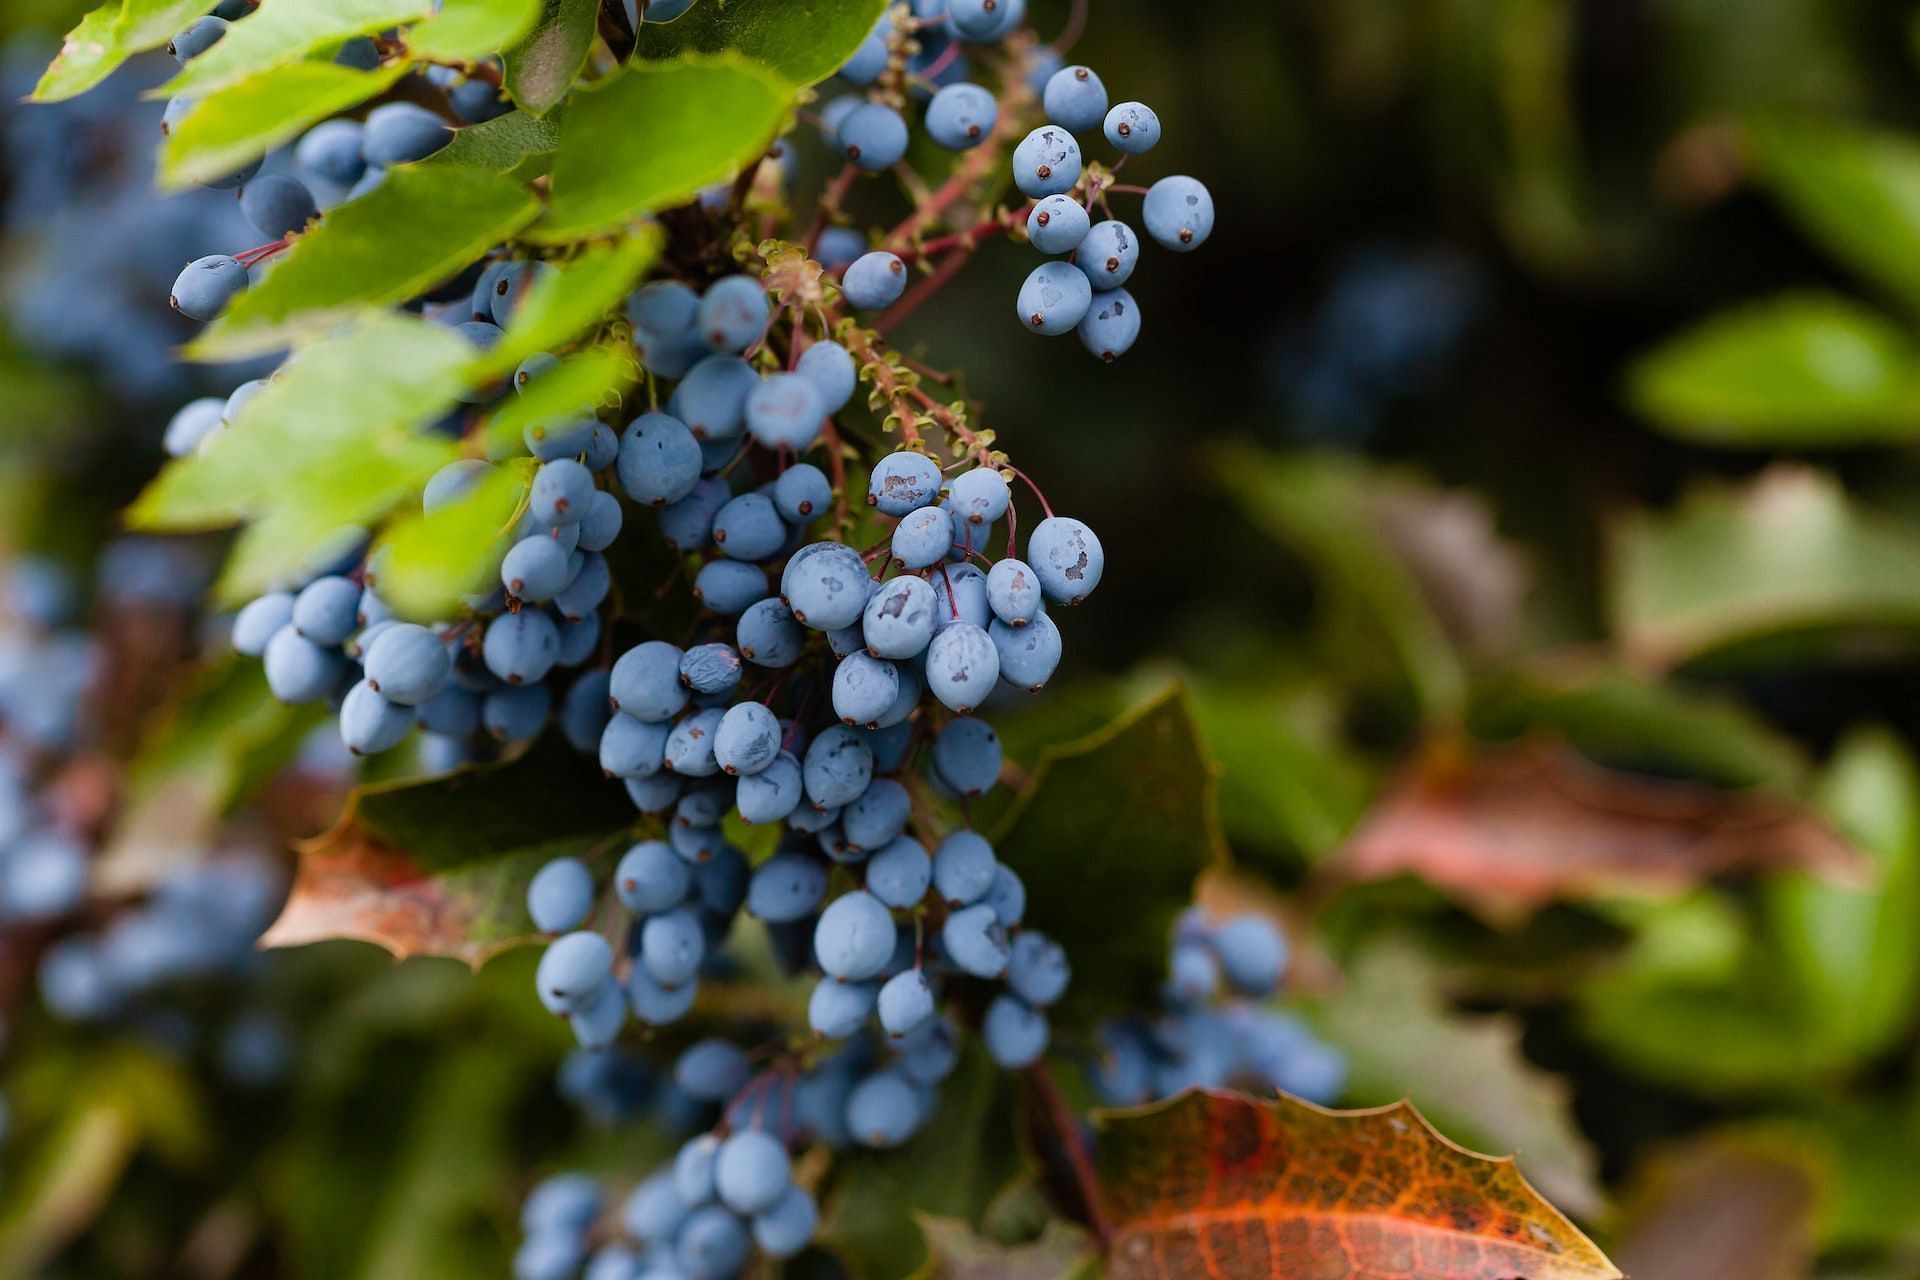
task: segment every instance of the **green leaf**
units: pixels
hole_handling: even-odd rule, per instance
[[[334,831],[302,847],[299,873],[282,915],[262,941],[267,946],[290,946],[343,936],[373,941],[401,956],[420,954],[454,956],[473,963],[534,933],[524,905],[527,883],[542,864],[560,855],[599,857],[641,823],[623,789],[552,733],[518,756],[499,765],[462,769],[444,777],[368,785],[356,789]]]
[[[414,57],[446,61],[476,61],[514,46],[532,27],[541,12],[541,0],[443,0],[439,11],[411,28],[407,34],[407,49]]]
[[[461,597],[483,590],[493,582],[527,484],[527,467],[496,468],[469,493],[429,514],[411,514],[393,524],[377,543],[371,561],[380,596],[400,616],[425,623],[459,616]]]
[[[506,399],[490,418],[485,431],[490,456],[505,457],[524,450],[524,432],[530,426],[616,405],[638,377],[638,367],[630,351],[607,346],[596,346],[564,358],[560,364],[530,382],[519,394]]]
[[[993,1199],[1017,1179],[1026,1166],[1015,1137],[1015,1106],[1010,1078],[991,1063],[976,1040],[965,1041],[958,1068],[941,1087],[941,1104],[925,1127],[904,1145],[892,1151],[860,1151],[841,1161],[832,1198],[825,1204],[819,1238],[857,1280],[890,1280],[912,1273],[929,1251],[915,1220],[915,1213],[955,1219],[971,1226],[979,1222]]]
[[[337,492],[329,482],[351,473],[361,483],[381,474],[387,489],[405,489],[446,460],[454,447],[451,441],[423,438],[416,429],[452,404],[469,354],[464,343],[441,327],[416,319],[385,315],[334,338],[306,348],[250,402],[232,427],[211,438],[197,454],[171,462],[128,511],[129,524],[147,530],[206,529],[264,516],[276,509],[311,502],[341,523],[355,523],[381,515],[405,494]]]
[[[230,175],[325,118],[353,107],[385,91],[407,71],[403,64],[365,72],[325,61],[305,61],[271,69],[210,93],[173,127],[161,147],[158,180],[164,187],[181,188]]]
[[[1350,648],[1355,634],[1381,637],[1430,718],[1456,715],[1465,697],[1464,676],[1456,653],[1408,564],[1383,531],[1374,503],[1383,489],[1383,477],[1358,460],[1336,455],[1280,456],[1246,445],[1231,445],[1214,451],[1215,472],[1253,523],[1295,548],[1314,567],[1327,597],[1354,625],[1342,628],[1342,646]]]
[[[330,211],[315,229],[299,238],[262,282],[237,297],[229,310],[188,349],[198,358],[230,358],[273,350],[295,336],[329,328],[359,312],[407,299],[451,276],[527,224],[538,212],[537,202],[515,181],[480,169],[431,165],[397,167],[375,191]]]
[[[600,0],[543,0],[540,15],[524,38],[505,53],[505,86],[518,107],[537,116],[545,113],[571,92],[595,39]]]
[[[526,180],[545,172],[547,159],[557,147],[565,108],[557,108],[540,118],[519,110],[456,131],[450,144],[423,162],[428,165],[450,165],[480,168]]]
[[[1748,153],[1755,176],[1778,196],[1803,227],[1833,255],[1913,308],[1920,308],[1920,145],[1908,136],[1872,131],[1839,123],[1799,120],[1770,123],[1748,131]]]
[[[1574,1122],[1569,1085],[1529,1063],[1521,1047],[1521,1023],[1506,1015],[1470,1016],[1454,1010],[1446,1001],[1430,962],[1404,940],[1378,940],[1348,966],[1340,993],[1324,1002],[1317,1023],[1324,1036],[1348,1055],[1349,1081],[1343,1101],[1352,1105],[1385,1105],[1405,1097],[1451,1136],[1475,1150],[1516,1153],[1522,1173],[1555,1205],[1582,1219],[1597,1216],[1605,1206],[1594,1153]]]
[[[112,0],[89,13],[64,37],[62,45],[31,95],[35,101],[48,102],[73,98],[98,84],[131,55],[163,45],[209,7],[204,0]]]
[[[1164,980],[1168,931],[1201,872],[1226,857],[1215,806],[1215,769],[1199,736],[1185,688],[1177,683],[1092,736],[1042,753],[1030,782],[992,837],[1000,858],[1022,877],[1028,892],[1028,924],[1054,938],[1074,957],[1075,984],[1059,1010],[1064,1019],[1086,1020],[1150,1003]],[[1100,874],[1128,887],[1124,894],[1086,893],[1087,863],[1069,852],[1078,848],[1097,856]]]
[[[1632,659],[1660,669],[1738,643],[1798,632],[1920,627],[1920,541],[1901,523],[1855,504],[1831,476],[1782,464],[1737,490],[1717,485],[1693,491],[1671,515],[1638,514],[1621,525],[1613,542],[1608,589],[1616,632]]]
[[[232,23],[220,41],[188,62],[157,94],[167,96],[182,94],[204,95],[267,70],[295,62],[345,40],[395,27],[431,13],[429,0],[268,0],[256,11]]]
[[[1904,330],[1867,308],[1837,295],[1802,293],[1784,295],[1723,312],[1638,360],[1631,372],[1631,392],[1639,410],[1672,435],[1702,443],[1751,448],[1834,447],[1898,442],[1920,437],[1920,351]]]
[[[1542,661],[1505,670],[1476,690],[1470,726],[1481,739],[1518,738],[1545,731],[1566,739],[1585,756],[1603,765],[1658,774],[1677,774],[1728,787],[1768,786],[1783,792],[1795,793],[1810,771],[1802,749],[1738,701],[1689,688],[1680,682],[1647,680],[1612,665],[1561,661]]]
[[[646,214],[685,203],[704,188],[737,172],[741,165],[763,153],[779,131],[791,102],[792,88],[753,63],[731,56],[659,64],[641,63],[576,94],[570,102],[552,172],[552,205],[533,235],[548,243],[609,233]]]
[[[1804,875],[1787,876],[1768,882],[1766,897],[1770,928],[1808,1007],[1832,1023],[1832,1033],[1864,1058],[1878,1054],[1902,1039],[1913,1024],[1920,997],[1920,774],[1906,748],[1890,732],[1858,732],[1840,745],[1822,788],[1822,802],[1843,833],[1875,861],[1874,882],[1864,886],[1842,885]]]
[[[698,0],[688,12],[670,23],[644,22],[638,34],[637,57],[662,61],[690,53],[719,53],[732,50],[766,66],[798,86],[808,86],[830,77],[856,50],[878,22],[887,0]]]
[[[536,283],[514,312],[501,340],[474,363],[473,381],[483,383],[507,375],[532,354],[562,349],[618,307],[657,258],[664,238],[657,227],[645,227],[613,244],[593,246]]]

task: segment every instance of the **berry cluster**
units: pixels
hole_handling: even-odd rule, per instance
[[[1346,1064],[1342,1053],[1320,1041],[1302,1021],[1260,1004],[1277,991],[1289,957],[1284,937],[1266,917],[1248,914],[1209,923],[1197,909],[1184,914],[1174,932],[1162,1015],[1156,1019],[1116,1019],[1100,1027],[1103,1055],[1092,1073],[1096,1091],[1109,1106],[1133,1106],[1193,1088],[1241,1087],[1261,1092],[1277,1089],[1326,1104],[1337,1099],[1345,1082]]]

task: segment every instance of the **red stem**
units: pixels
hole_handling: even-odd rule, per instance
[[[1090,1153],[1081,1133],[1078,1118],[1071,1109],[1046,1063],[1043,1059],[1027,1069],[1027,1077],[1053,1128],[1058,1131],[1064,1151],[1088,1213],[1088,1225],[1104,1250],[1110,1240],[1111,1232],[1105,1217],[1100,1189]]]

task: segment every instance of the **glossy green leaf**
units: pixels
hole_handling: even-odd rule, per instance
[[[294,62],[343,41],[395,27],[425,16],[432,10],[430,0],[265,0],[256,11],[232,23],[220,41],[188,62],[158,93],[204,95],[270,69]]]
[[[479,382],[506,375],[534,353],[563,350],[594,325],[617,310],[660,253],[663,237],[656,227],[645,227],[611,245],[593,246],[534,284],[512,315],[501,340],[475,362],[473,378]]]
[[[34,90],[32,99],[43,102],[70,99],[96,86],[132,54],[162,46],[209,7],[203,0],[111,0],[86,14],[64,38],[61,47]]]
[[[1841,744],[1822,788],[1821,801],[1841,831],[1873,860],[1873,881],[1863,885],[1841,885],[1801,874],[1769,881],[1766,898],[1772,931],[1808,1006],[1834,1025],[1834,1033],[1864,1057],[1881,1052],[1905,1036],[1920,1009],[1920,775],[1908,750],[1888,732],[1859,732]]]
[[[558,145],[564,108],[556,108],[540,118],[523,111],[512,111],[495,119],[459,129],[447,146],[424,162],[428,165],[451,165],[481,168],[524,180],[545,171],[547,160]]]
[[[538,17],[524,38],[505,53],[505,86],[519,108],[541,116],[571,92],[596,37],[600,0],[544,0]]]
[[[1670,434],[1702,443],[1752,448],[1829,447],[1896,442],[1920,437],[1920,350],[1906,332],[1871,310],[1837,295],[1804,293],[1785,295],[1720,313],[1640,359],[1631,371],[1631,392],[1639,410]]]
[[[812,85],[832,75],[855,52],[881,16],[887,0],[698,0],[682,17],[666,23],[644,22],[638,34],[637,57],[656,60],[669,59],[688,53],[739,52],[800,86]]]
[[[1215,472],[1249,518],[1258,526],[1296,549],[1314,567],[1328,601],[1352,616],[1354,627],[1370,637],[1377,635],[1412,686],[1429,716],[1455,715],[1464,698],[1464,677],[1458,656],[1408,564],[1385,535],[1374,507],[1382,477],[1357,460],[1333,455],[1284,456],[1238,444],[1214,451]]]
[[[617,404],[627,389],[638,380],[639,371],[630,351],[606,346],[595,346],[562,359],[561,364],[533,380],[516,395],[504,399],[487,423],[486,434],[490,456],[505,457],[523,450],[525,429],[536,424],[589,413]]]
[[[324,119],[351,108],[385,91],[406,72],[404,64],[364,72],[326,61],[302,61],[261,72],[210,93],[173,126],[160,151],[159,180],[163,186],[178,188],[221,178],[240,169]]]
[[[1477,689],[1469,723],[1477,737],[1507,739],[1545,732],[1565,739],[1592,761],[1617,768],[1696,778],[1726,787],[1768,786],[1787,793],[1797,790],[1809,772],[1808,761],[1798,745],[1737,701],[1671,680],[1653,681],[1606,663],[1543,661],[1498,672]]]
[[[1920,541],[1905,525],[1854,503],[1829,475],[1782,465],[1737,490],[1717,485],[1692,492],[1672,514],[1643,514],[1621,523],[1612,548],[1609,588],[1615,631],[1630,656],[1647,666],[1664,667],[1738,643],[1798,632],[1920,627]]]
[[[326,329],[364,310],[407,299],[454,274],[524,226],[537,214],[538,205],[522,187],[503,176],[472,168],[430,165],[397,167],[373,192],[330,211],[316,228],[300,238],[260,284],[242,293],[189,350],[199,358],[228,358],[275,349],[297,335]]]
[[[1920,308],[1920,145],[1912,137],[1834,122],[1803,119],[1769,123],[1748,132],[1748,154],[1755,176],[1775,193],[1811,236],[1837,258],[1911,307]]]
[[[414,57],[450,61],[476,61],[514,46],[531,29],[541,12],[541,0],[443,0],[437,12],[407,31],[407,49]]]
[[[371,560],[380,597],[400,616],[425,623],[459,616],[461,597],[498,585],[495,577],[525,491],[526,467],[509,466],[497,468],[469,493],[429,514],[413,513],[394,523],[379,539]]]
[[[136,529],[175,530],[220,527],[305,501],[323,504],[346,524],[381,514],[398,498],[336,491],[322,476],[336,468],[388,464],[399,474],[423,478],[451,453],[452,441],[422,438],[416,429],[452,404],[469,353],[464,343],[441,327],[417,319],[385,316],[305,349],[248,405],[231,428],[211,438],[197,454],[171,462],[129,511],[128,520]]]
[[[1074,958],[1075,982],[1058,1011],[1064,1020],[1084,1020],[1141,1006],[1164,982],[1167,938],[1175,915],[1190,898],[1196,877],[1226,856],[1215,805],[1216,770],[1199,735],[1185,689],[1177,683],[1088,738],[1046,750],[1034,766],[1031,782],[995,830],[992,838],[1001,859],[1022,877],[1028,892],[1027,924],[1060,942]],[[1077,848],[1096,858],[1102,874],[1128,886],[1124,895],[1086,893],[1087,863],[1069,852]]]
[[[763,153],[783,124],[793,93],[788,85],[761,68],[733,55],[665,63],[641,63],[578,93],[570,101],[552,171],[552,206],[533,234],[546,242],[585,238],[612,232],[647,214],[686,202],[707,186],[732,176],[743,164]]]

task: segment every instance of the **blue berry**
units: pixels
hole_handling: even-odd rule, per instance
[[[1124,288],[1094,293],[1087,312],[1077,328],[1078,335],[1089,352],[1108,362],[1113,361],[1130,349],[1140,333],[1141,318],[1138,306],[1132,295]]]
[[[866,885],[869,892],[887,906],[902,909],[912,908],[923,899],[931,882],[931,859],[919,841],[908,835],[899,835],[871,858],[867,864]]]
[[[696,318],[697,329],[708,348],[716,352],[739,353],[754,343],[765,329],[772,307],[763,284],[750,276],[736,275],[723,278],[712,285],[700,301]]]
[[[843,290],[850,305],[858,309],[869,310],[884,308],[897,301],[904,291],[907,281],[907,271],[904,263],[897,255],[883,251],[873,251],[862,256],[849,265],[843,278]]]
[[[809,1000],[808,1021],[815,1034],[831,1039],[845,1039],[859,1030],[873,1012],[876,998],[876,988],[870,983],[845,981],[829,976],[817,983]]]
[[[750,1217],[773,1208],[791,1186],[791,1166],[786,1150],[775,1138],[759,1129],[749,1129],[732,1134],[722,1143],[717,1156],[715,1171],[715,1185],[720,1200],[737,1213]]]
[[[894,1039],[902,1038],[926,1025],[934,1015],[934,994],[923,973],[917,969],[909,969],[892,977],[881,987],[876,1000],[876,1011],[883,1030]]]
[[[1086,209],[1077,201],[1065,194],[1053,194],[1039,200],[1029,212],[1026,225],[1029,240],[1041,253],[1060,254],[1071,252],[1079,246],[1090,227],[1090,218]]]
[[[723,558],[710,561],[700,569],[694,581],[693,594],[707,609],[722,616],[736,616],[757,601],[767,597],[768,587],[766,572],[757,565]]]
[[[960,797],[976,797],[990,790],[998,780],[1002,764],[1002,747],[993,727],[977,717],[951,721],[934,739],[932,754],[932,765],[937,777]]]
[[[1207,188],[1195,179],[1185,176],[1171,176],[1159,180],[1150,187],[1143,201],[1143,217],[1149,235],[1163,247],[1179,252],[1191,251],[1204,243],[1212,231],[1214,220],[1214,206]]]
[[[813,1197],[802,1187],[790,1186],[776,1204],[753,1219],[751,1226],[752,1237],[762,1251],[776,1258],[785,1258],[797,1254],[810,1243],[818,1226],[819,1212]]]
[[[1079,181],[1083,169],[1079,144],[1070,132],[1055,124],[1034,129],[1015,149],[1012,162],[1015,184],[1023,194],[1035,199],[1070,191]]]
[[[798,660],[805,645],[806,631],[786,604],[777,598],[769,598],[755,603],[742,613],[736,632],[737,646],[744,657],[758,665],[771,668],[789,667]]]
[[[268,240],[279,240],[302,231],[319,216],[318,206],[308,188],[296,178],[282,173],[257,177],[241,190],[239,204],[243,216]]]
[[[757,491],[735,497],[720,508],[714,519],[712,536],[722,553],[730,558],[755,562],[764,561],[774,556],[786,542],[789,531],[770,497]]]
[[[636,502],[658,507],[679,502],[693,491],[701,476],[702,461],[699,444],[686,424],[664,413],[651,412],[634,419],[623,434],[615,472],[623,490]]]
[[[859,982],[880,974],[894,953],[897,931],[891,913],[877,898],[864,891],[856,890],[835,899],[822,913],[814,933],[815,956],[823,971],[831,977],[846,982]]]
[[[1119,220],[1107,220],[1093,225],[1076,250],[1074,262],[1087,276],[1097,290],[1113,290],[1124,284],[1132,274],[1139,257],[1139,243],[1131,228]]]
[[[1000,977],[1006,969],[1010,953],[1005,928],[993,907],[985,903],[978,903],[953,912],[942,927],[941,940],[946,954],[959,969],[977,977],[992,979]]]
[[[229,25],[227,21],[217,16],[206,16],[198,19],[174,37],[166,46],[167,51],[176,61],[184,63],[211,47],[225,35]]]
[[[744,407],[744,416],[749,431],[757,442],[766,448],[804,451],[819,435],[826,412],[820,393],[812,382],[797,371],[793,373],[774,373],[766,378],[748,395]]]
[[[801,356],[793,371],[812,383],[820,395],[822,416],[838,413],[850,400],[857,387],[857,370],[851,356],[841,344],[828,340],[812,343]]]
[[[1062,656],[1062,640],[1057,627],[1047,615],[1041,614],[1024,627],[1010,627],[996,619],[989,627],[989,635],[998,653],[1000,677],[1008,683],[1031,692],[1038,692],[1050,679]]]
[[[846,1125],[855,1140],[868,1147],[889,1148],[905,1143],[922,1121],[920,1102],[913,1087],[905,1078],[895,1072],[881,1072],[869,1077],[856,1086],[846,1101]]]
[[[771,765],[780,752],[781,732],[778,720],[766,706],[757,702],[736,703],[725,711],[715,736],[715,757],[723,771],[730,775],[750,775],[758,773]]]
[[[170,303],[177,310],[194,320],[211,321],[227,303],[248,286],[248,270],[235,259],[226,255],[210,255],[194,260],[176,278],[170,292]]]
[[[1090,528],[1078,520],[1055,516],[1044,519],[1029,538],[1028,562],[1035,571],[1046,599],[1055,603],[1070,605],[1077,604],[1096,588],[1104,568],[1104,553],[1099,540]]]
[[[683,421],[697,439],[724,439],[740,435],[745,425],[744,413],[746,400],[761,380],[752,366],[736,356],[716,354],[701,360],[690,369],[675,391],[669,403],[669,412]]]
[[[1092,290],[1088,277],[1077,265],[1058,261],[1050,261],[1041,264],[1031,272],[1019,291],[1016,307],[1020,319],[1033,332],[1048,336],[1057,336],[1072,331],[1086,314],[1091,304]]]
[[[510,685],[532,684],[542,680],[558,660],[559,632],[551,618],[535,609],[523,609],[496,617],[487,627],[482,644],[482,655],[488,670]]]
[[[547,525],[575,524],[583,519],[591,503],[594,487],[592,472],[578,462],[565,457],[542,465],[536,473],[531,487],[529,511],[533,518]]]
[[[1098,128],[1106,115],[1109,101],[1107,91],[1097,74],[1084,65],[1073,65],[1058,70],[1048,79],[1042,92],[1042,105],[1048,120],[1075,134],[1086,133]]]
[[[867,650],[876,657],[903,660],[912,658],[924,651],[940,620],[934,588],[925,579],[904,574],[884,582],[867,602],[862,618],[862,629]]]
[[[860,618],[873,584],[866,565],[857,551],[840,543],[817,543],[792,560],[783,578],[783,592],[796,620],[815,630],[834,631],[850,626]]]
[[[290,593],[276,592],[261,597],[244,606],[235,617],[231,630],[231,642],[236,652],[252,657],[260,657],[275,634],[291,621],[294,599]]]
[[[578,931],[563,936],[551,944],[542,956],[536,971],[536,983],[543,997],[561,1012],[570,1012],[581,1005],[612,977],[613,954],[605,939],[595,933]]]
[[[452,138],[452,129],[439,117],[417,105],[405,102],[390,102],[375,108],[366,118],[362,146],[363,153],[369,164],[382,168],[423,159],[445,146]]]
[[[1013,996],[1002,994],[990,1003],[982,1025],[982,1036],[990,1055],[1003,1069],[1016,1070],[1031,1065],[1044,1055],[1049,1039],[1049,1027],[1045,1016]]]
[[[883,514],[898,517],[937,501],[942,484],[940,469],[928,456],[917,452],[904,450],[889,454],[875,466],[870,476],[868,501]]]
[[[986,631],[970,621],[949,622],[935,634],[927,649],[926,680],[928,688],[948,708],[964,715],[976,710],[992,691],[999,677],[998,653]]]
[[[414,707],[432,698],[444,687],[451,673],[452,662],[442,639],[426,627],[398,622],[391,624],[365,652],[365,669],[368,683],[391,702]]]
[[[832,499],[831,485],[824,473],[811,464],[801,463],[789,467],[777,478],[773,491],[773,500],[782,517],[792,525],[803,525],[825,514]]]
[[[1157,114],[1143,103],[1129,101],[1117,104],[1104,116],[1104,132],[1108,142],[1126,154],[1141,154],[1151,149],[1160,139],[1161,127]]]
[[[571,576],[569,554],[559,540],[544,534],[536,534],[518,541],[502,559],[500,573],[502,584],[515,599],[538,602],[550,600],[565,587]]]
[[[866,789],[872,778],[873,760],[871,749],[857,731],[844,726],[831,726],[821,732],[808,747],[803,762],[803,780],[807,797],[816,809],[837,808],[853,801]]]
[[[890,168],[904,157],[909,139],[907,124],[898,112],[880,103],[864,102],[854,107],[839,124],[836,135],[840,147],[857,166],[868,171],[878,171]]]
[[[992,93],[979,85],[963,82],[945,86],[937,91],[927,106],[924,122],[929,135],[941,147],[955,151],[967,150],[981,143],[991,134],[998,117],[998,105]]]

